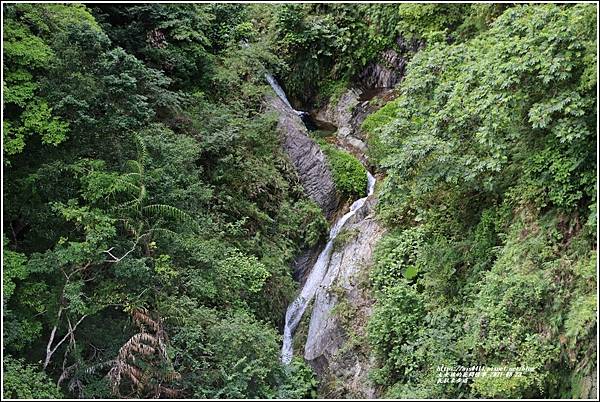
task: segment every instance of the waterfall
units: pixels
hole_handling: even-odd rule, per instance
[[[288,99],[285,93],[277,81],[272,74],[267,71],[265,74],[265,78],[279,98],[292,110],[298,115],[302,117],[308,114],[303,111],[299,111],[294,109]],[[246,39],[242,39],[240,45],[244,48],[249,48],[250,46]]]
[[[373,194],[376,180],[367,170],[367,196],[355,201],[350,207],[350,211],[335,222],[330,231],[328,240],[324,248],[319,255],[299,295],[288,307],[286,312],[283,342],[281,354],[281,361],[286,365],[291,362],[293,355],[293,335],[308,305],[314,297],[317,290],[321,284],[327,273],[333,249],[333,242],[345,224],[364,204],[369,196]],[[295,110],[291,105],[285,93],[271,73],[267,72],[264,76],[274,91],[284,104],[301,117],[305,124],[309,118],[306,112]]]
[[[302,111],[295,110],[291,105],[285,93],[281,87],[270,72],[265,73],[265,77],[268,82],[274,91],[283,102],[292,110],[301,117],[307,114],[306,112]]]
[[[328,241],[325,247],[321,252],[308,277],[305,284],[302,289],[300,294],[288,307],[286,312],[283,343],[281,355],[281,359],[284,364],[289,364],[293,356],[293,335],[308,305],[313,298],[317,289],[321,284],[326,274],[328,269],[333,247],[333,242],[346,222],[363,206],[369,196],[373,195],[376,179],[367,171],[368,186],[367,187],[367,196],[356,200],[351,206],[349,212],[336,221],[330,231]]]

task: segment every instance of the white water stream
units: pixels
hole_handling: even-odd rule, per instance
[[[350,206],[350,211],[336,221],[330,231],[328,241],[325,247],[321,252],[308,277],[302,289],[300,294],[288,307],[286,313],[283,343],[281,355],[281,359],[284,364],[289,364],[293,356],[293,335],[308,305],[313,298],[318,288],[321,284],[328,270],[333,246],[334,240],[349,218],[353,216],[364,204],[369,196],[373,194],[376,179],[367,171],[368,185],[367,196],[357,200]]]
[[[265,73],[265,77],[268,82],[272,88],[278,96],[290,109],[294,111],[297,115],[302,116],[306,114],[306,112],[302,111],[295,110],[291,105],[285,93],[281,87],[273,76],[273,75],[267,72]]]
[[[335,222],[330,231],[328,241],[325,247],[321,252],[308,277],[299,295],[288,307],[286,312],[283,343],[281,355],[281,359],[284,364],[289,364],[293,356],[293,335],[308,305],[313,298],[318,288],[321,284],[327,273],[332,252],[334,240],[349,218],[353,216],[364,204],[369,196],[373,194],[376,179],[367,170],[367,196],[357,200],[350,206],[350,211]],[[292,107],[284,91],[272,75],[267,72],[265,76],[271,87],[282,101],[292,110],[301,117],[307,112],[297,111]]]

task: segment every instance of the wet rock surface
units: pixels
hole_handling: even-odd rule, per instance
[[[351,123],[355,107],[360,103],[359,98],[362,92],[360,89],[354,88],[350,88],[343,93],[335,104],[330,103],[316,113],[316,119],[322,121],[329,122],[337,127],[337,135],[341,137],[346,137],[352,134],[354,128]]]
[[[376,364],[365,338],[373,302],[369,293],[368,274],[373,261],[373,249],[385,231],[375,218],[374,207],[378,201],[372,194],[348,220],[333,241],[333,245],[326,272],[312,298],[308,327],[304,346],[304,358],[313,368],[319,380],[320,395],[327,398],[378,398],[377,387],[369,381],[369,373]],[[366,139],[360,128],[365,118],[395,96],[392,88],[402,79],[406,61],[399,53],[389,51],[382,54],[380,62],[368,67],[361,77],[360,87],[349,88],[334,102],[311,114],[312,120],[333,127],[330,131],[335,133],[335,145],[352,153],[368,168]],[[303,185],[310,197],[320,205],[328,218],[336,222],[345,211],[348,205],[341,206],[325,159],[317,144],[309,138],[300,117],[281,101],[273,98],[269,105],[279,113],[279,128],[283,134],[283,147],[296,167]],[[322,246],[302,251],[293,263],[294,278],[304,287],[308,276],[314,268]]]
[[[308,136],[308,132],[301,119],[295,111],[291,109],[278,97],[272,97],[267,100],[268,107],[278,114],[278,129],[282,135],[282,146],[296,169],[300,178],[300,181],[308,196],[320,206],[327,218],[331,217],[337,208],[339,200],[332,174],[328,166],[325,156],[318,145]]]
[[[311,248],[303,250],[300,253],[294,260],[292,263],[292,269],[293,279],[299,283],[299,287],[303,286],[311,269],[314,265],[323,246],[322,244],[318,244]]]
[[[369,382],[368,373],[373,364],[372,358],[365,341],[367,320],[371,313],[371,301],[366,284],[374,246],[385,232],[375,218],[373,210],[376,200],[372,196],[344,226],[344,235],[340,232],[341,241],[334,245],[327,273],[316,293],[305,346],[304,357],[314,369],[321,380],[322,394],[331,397],[376,398],[376,388]]]

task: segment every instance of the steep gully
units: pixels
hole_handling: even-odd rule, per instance
[[[366,196],[352,203],[348,212],[339,217],[346,207],[340,205],[340,199],[327,161],[319,146],[308,134],[308,130],[314,130],[317,121],[324,122],[336,127],[335,145],[352,153],[369,169],[365,141],[359,128],[364,118],[395,96],[391,89],[403,79],[406,63],[406,55],[416,51],[423,45],[419,42],[410,42],[398,37],[394,48],[383,52],[360,74],[356,83],[363,89],[349,88],[337,102],[310,114],[293,108],[284,91],[268,71],[264,76],[277,96],[266,98],[267,106],[278,115],[278,129],[282,136],[282,146],[297,171],[300,182],[308,196],[321,208],[328,220],[334,221],[326,244],[321,250],[316,247],[302,251],[293,264],[294,275],[302,287],[300,294],[287,308],[281,359],[284,364],[289,364],[293,356],[293,337],[298,325],[304,326],[303,315],[310,308],[310,319],[304,347],[304,358],[314,369],[319,379],[320,394],[329,397],[376,398],[379,394],[367,375],[374,365],[373,357],[365,343],[351,341],[366,337],[366,324],[371,313],[372,301],[364,283],[372,258],[373,248],[384,232],[373,213],[377,200],[374,191],[376,179],[367,170],[368,186]],[[336,311],[337,307],[350,308],[351,322],[342,318]],[[243,40],[242,47],[248,47],[249,43]],[[335,242],[343,231],[342,241]]]
[[[282,89],[272,75],[266,73],[266,78],[278,97],[270,100],[271,107],[279,113],[279,126],[284,135],[284,147],[296,167],[307,193],[321,206],[327,217],[335,221],[332,225],[327,242],[315,260],[308,258],[304,263],[312,266],[304,276],[304,282],[299,295],[288,307],[286,314],[281,359],[284,364],[289,364],[293,356],[293,336],[306,311],[313,300],[304,354],[304,359],[311,364],[321,379],[330,376],[344,383],[343,395],[370,397],[374,395],[373,387],[366,385],[366,373],[370,364],[367,357],[352,353],[339,358],[349,332],[334,315],[334,307],[345,300],[352,304],[357,316],[368,316],[370,312],[370,302],[366,300],[356,283],[356,277],[370,261],[373,246],[383,232],[373,216],[375,177],[367,170],[367,195],[353,202],[348,212],[335,220],[339,200],[331,192],[331,175],[320,149],[307,135],[307,130],[298,122],[301,118],[309,128],[312,122],[308,113],[294,110]],[[364,149],[353,144],[349,139],[364,146],[363,142],[343,131],[337,138],[340,146],[353,149],[355,154],[365,163]],[[344,96],[353,98],[350,107],[360,112],[366,103],[355,90]],[[336,247],[336,237],[344,231],[351,231],[354,238],[349,240],[341,247]],[[343,289],[344,295],[335,294],[334,289]],[[334,121],[336,113],[330,111]],[[363,101],[357,109],[356,103]],[[341,102],[344,108],[349,106]]]
[[[376,181],[373,175],[367,170],[368,187],[367,192],[367,196],[357,200],[350,206],[350,211],[345,214],[334,223],[330,230],[328,240],[324,248],[319,255],[299,295],[288,307],[286,312],[283,343],[281,355],[281,359],[284,364],[290,364],[293,356],[293,335],[308,305],[312,300],[316,292],[327,272],[335,238],[340,232],[347,220],[353,216],[364,204],[368,197],[373,194],[375,183]],[[284,103],[288,107],[301,117],[307,112],[297,111],[292,107],[284,91],[273,76],[269,72],[264,76],[276,94]]]
[[[362,208],[368,197],[373,194],[376,179],[367,171],[368,183],[368,187],[367,196],[357,200],[351,205],[350,210],[337,221],[334,224],[330,231],[328,240],[325,247],[321,252],[304,285],[299,296],[289,305],[286,314],[283,343],[281,357],[283,363],[288,364],[291,362],[293,354],[292,343],[293,334],[297,327],[308,305],[315,295],[319,286],[321,286],[329,267],[334,241],[346,222]],[[309,337],[306,343],[315,342],[311,338],[311,333],[309,329]]]

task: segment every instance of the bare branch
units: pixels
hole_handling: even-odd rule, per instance
[[[51,333],[50,339],[47,345],[46,350],[46,356],[43,367],[44,371],[46,369],[49,363],[52,356],[61,345],[73,334],[77,327],[87,316],[87,314],[81,317],[72,328],[69,322],[69,330],[59,342],[52,348],[52,345],[57,328],[58,324],[54,326],[54,327]],[[59,314],[62,313],[62,306],[59,310]]]
[[[111,247],[110,249],[103,251],[105,253],[109,255],[112,259],[106,260],[106,262],[113,263],[117,263],[124,259],[126,256],[133,252],[141,240],[142,239],[150,234],[151,233],[147,232],[138,237],[131,248],[127,251],[120,257],[115,256],[112,252],[113,248],[115,247]]]

